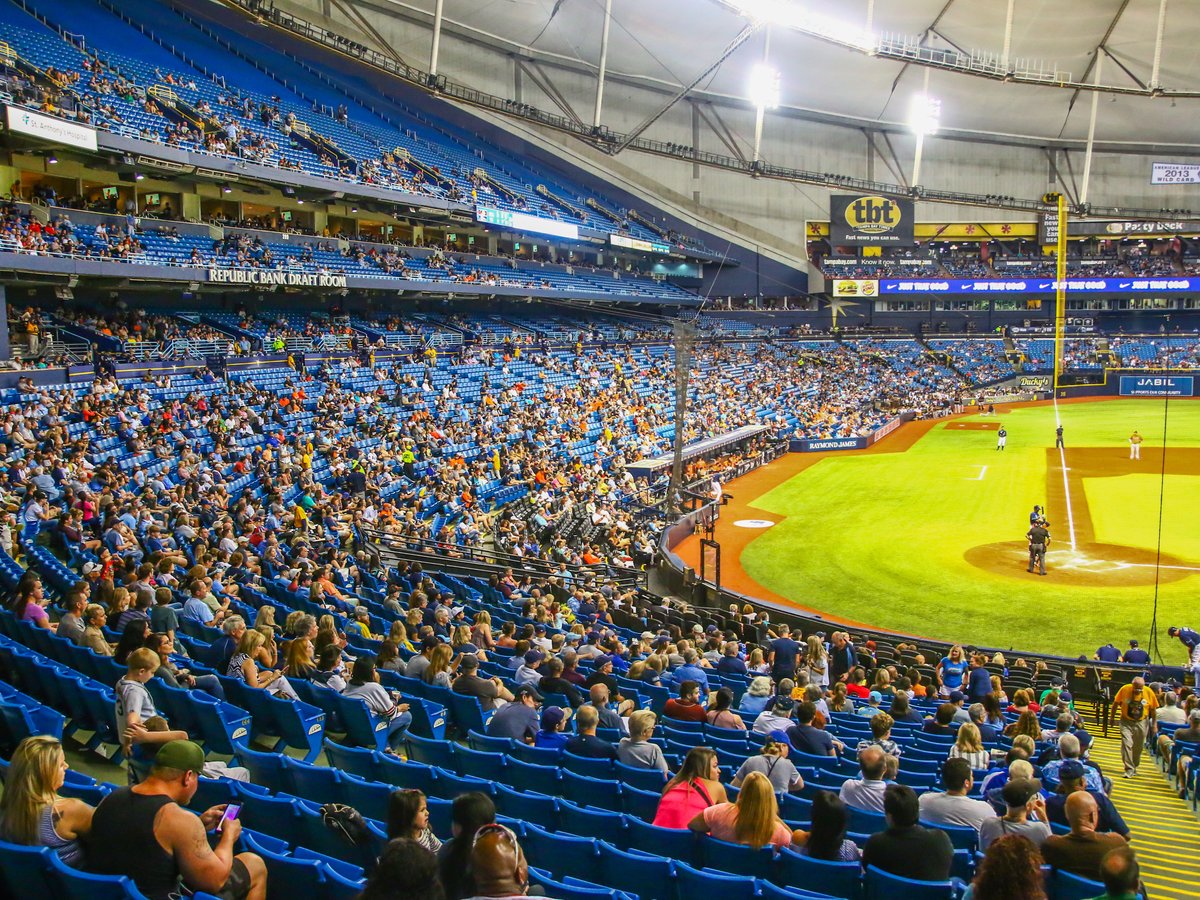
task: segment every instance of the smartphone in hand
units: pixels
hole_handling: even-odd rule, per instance
[[[219,832],[223,831],[226,821],[237,819],[243,804],[231,803],[227,805],[216,830]]]

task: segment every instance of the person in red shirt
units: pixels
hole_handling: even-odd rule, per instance
[[[687,721],[705,722],[707,718],[706,708],[699,702],[700,686],[698,682],[690,680],[684,680],[680,686],[680,698],[672,698],[667,701],[664,708],[664,717],[672,719]]]

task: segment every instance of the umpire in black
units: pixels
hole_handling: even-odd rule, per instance
[[[1028,572],[1032,573],[1036,566],[1042,576],[1046,575],[1045,560],[1045,554],[1050,541],[1050,535],[1044,520],[1039,519],[1030,528],[1026,535],[1028,541],[1029,553]]]

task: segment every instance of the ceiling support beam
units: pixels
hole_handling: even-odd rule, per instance
[[[432,79],[437,74],[444,9],[444,0],[436,0],[432,33],[429,72]]]
[[[1156,30],[1156,34],[1151,74],[1149,86],[1153,92],[1162,89],[1159,81],[1167,5],[1167,0],[1160,0]]]
[[[583,121],[562,93],[554,84],[552,78],[543,71],[535,60],[517,57],[517,64],[534,83],[551,101],[559,110],[576,124],[582,126]]]
[[[698,114],[705,122],[726,148],[744,165],[749,165],[749,161],[739,146],[735,135],[724,121],[715,107],[711,105],[696,103],[694,108]]]
[[[1008,0],[1007,6],[1005,26],[1003,39],[1002,62],[1005,72],[1011,71],[1010,58],[1013,25],[1015,9],[1015,0]]]
[[[1081,204],[1086,205],[1088,196],[1093,154],[1098,107],[1100,94],[1097,90],[1092,93],[1087,141],[1082,178],[1082,184],[1079,199]],[[1095,81],[1099,85],[1102,69],[1102,57],[1098,56],[1095,68]]]
[[[672,95],[665,104],[648,116],[623,138],[610,152],[613,156],[618,155],[677,103],[728,59],[736,50],[759,30],[761,25],[757,23],[752,23],[745,26],[742,30],[726,47],[717,59],[708,66],[698,75]]]
[[[597,79],[596,96],[594,105],[593,128],[599,129],[601,122],[602,108],[606,74],[613,0],[605,0],[604,20],[602,30]]]

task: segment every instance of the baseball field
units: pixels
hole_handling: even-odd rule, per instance
[[[1099,644],[1149,638],[1157,580],[1159,639],[1169,662],[1182,652],[1165,634],[1169,624],[1196,625],[1200,613],[1200,404],[1192,400],[1105,400],[1002,408],[998,416],[967,415],[905,426],[869,451],[843,454],[793,454],[728,486],[735,499],[723,514],[717,536],[722,544],[722,583],[745,593],[782,599],[847,620],[929,637],[1073,655],[1092,653]],[[1026,534],[1033,505],[1045,506],[1052,537],[1045,577],[1027,573]],[[1129,460],[1129,436],[1135,428],[1144,436],[1140,460]],[[1056,414],[1065,428],[1065,452],[1054,449]],[[1009,433],[1005,451],[996,450],[999,425]],[[680,553],[695,558],[694,538]],[[759,528],[734,524],[758,519]]]

